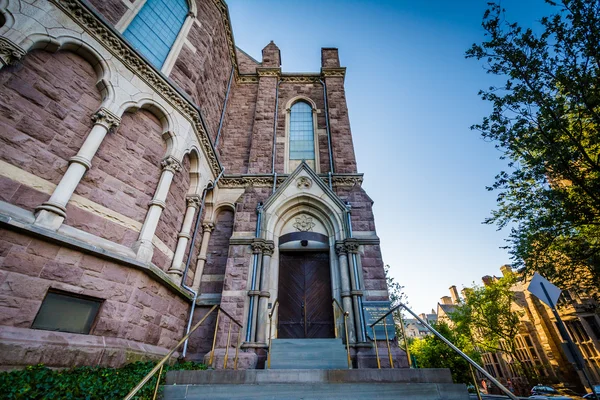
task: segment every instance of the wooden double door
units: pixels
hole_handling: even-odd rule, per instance
[[[329,254],[325,252],[282,252],[280,255],[278,296],[279,300],[278,321],[278,338],[334,338],[334,326],[332,304],[331,279],[329,261]]]

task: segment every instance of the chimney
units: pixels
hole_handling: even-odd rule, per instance
[[[262,53],[262,60],[261,67],[268,67],[279,68],[281,65],[281,60],[280,49],[275,44],[272,40],[268,45],[263,48]]]
[[[419,313],[419,317],[424,320],[426,320],[426,315],[425,313],[421,313],[420,315]]]
[[[466,299],[473,290],[472,288],[463,288],[461,291],[461,292],[463,299]]]
[[[339,68],[340,64],[338,52],[338,48],[321,48],[321,58],[322,68]]]
[[[459,302],[459,297],[457,289],[455,285],[452,285],[449,289],[453,304],[458,304]]]
[[[513,274],[513,270],[511,266],[507,264],[500,267],[500,271],[501,271],[504,277],[510,276]]]
[[[439,300],[441,300],[441,304],[448,305],[454,304],[452,302],[452,299],[448,296],[444,296]]]
[[[493,277],[488,275],[484,276],[483,275],[482,279],[484,286],[489,286],[492,282],[493,284]]]

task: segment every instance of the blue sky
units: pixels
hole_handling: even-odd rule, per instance
[[[480,121],[490,110],[490,106],[478,98],[477,91],[499,81],[486,73],[478,61],[464,59],[464,52],[473,43],[483,40],[481,21],[488,0],[438,1],[408,1],[306,0],[302,2],[284,0],[228,0],[236,44],[256,59],[261,60],[261,49],[272,40],[280,47],[283,72],[319,72],[321,47],[339,47],[341,64],[347,68],[346,92],[359,171],[365,174],[363,187],[374,201],[375,220],[385,263],[392,266],[392,275],[404,286],[413,310],[417,312],[429,312],[454,283],[460,289],[488,274],[499,274],[499,267],[510,261],[506,250],[499,249],[508,233],[481,223],[494,207],[496,194],[485,189],[504,166],[493,144],[484,142],[469,126]],[[531,27],[548,8],[542,0],[506,0],[501,3],[507,10],[507,18]]]

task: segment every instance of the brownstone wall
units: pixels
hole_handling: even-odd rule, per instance
[[[207,260],[203,271],[203,275],[217,275],[224,278],[225,271],[229,249],[229,243],[233,230],[234,212],[224,208],[218,215],[215,221],[215,228],[210,237],[207,253]],[[214,280],[212,281],[202,281],[200,288],[200,293],[221,293],[223,289],[223,280]]]
[[[140,271],[86,254],[14,232],[2,229],[0,233],[0,325],[26,328],[30,328],[48,288],[53,288],[105,299],[90,335],[125,339],[166,348],[171,347],[182,337],[188,311],[188,302],[167,289]],[[32,349],[24,348],[18,350],[28,354],[27,363],[35,365],[31,352],[42,358],[45,346],[36,346]],[[4,352],[0,359],[2,364],[19,365],[19,360],[7,360],[6,357],[18,358],[18,354]],[[60,367],[63,360],[59,359],[49,363]],[[86,357],[81,357],[78,364],[86,364]]]
[[[271,173],[273,139],[273,123],[276,98],[275,94],[276,90],[277,78],[268,76],[259,78],[259,83],[251,142],[248,173]]]
[[[181,88],[187,92],[201,109],[207,123],[210,137],[214,140],[217,133],[228,81],[231,71],[231,60],[229,56],[229,49],[222,20],[222,15],[212,1],[197,0],[198,14],[198,23],[193,23],[187,38],[197,51],[193,52],[188,46],[184,45],[170,76]]]
[[[123,1],[124,0],[89,0],[89,3],[94,6],[99,13],[111,23],[114,24],[113,25],[117,23],[127,10],[127,7]]]
[[[260,66],[260,63],[253,59],[243,51],[237,48],[236,47],[236,52],[239,72],[242,74],[256,74],[256,67]]]
[[[219,143],[218,149],[222,162],[227,174],[240,174],[248,172],[249,151],[252,140],[252,136],[258,89],[258,84],[234,84],[232,86],[230,96],[228,100],[226,115]]]
[[[250,186],[245,189],[244,194],[240,197],[236,203],[236,207],[234,225],[234,232],[255,232],[257,218],[256,207],[259,202],[265,202],[270,195],[272,190],[269,188],[257,188]]]
[[[0,159],[57,185],[67,167],[67,160],[76,154],[92,127],[91,117],[97,110],[101,101],[101,97],[95,86],[96,75],[92,67],[82,58],[72,53],[60,52],[53,54],[41,51],[34,51],[26,56],[21,63],[3,68],[0,72]]]
[[[357,168],[354,150],[346,100],[344,84],[344,78],[330,77],[325,79],[327,89],[329,112],[330,129],[332,140],[332,149],[334,161],[334,168],[336,173],[357,173]]]

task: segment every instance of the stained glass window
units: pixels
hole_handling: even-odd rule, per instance
[[[315,156],[314,134],[313,123],[313,114],[312,107],[306,102],[301,101],[296,103],[291,107],[290,118],[290,132],[289,145],[290,151],[289,160],[314,160]]]
[[[143,7],[132,21],[124,33],[124,37],[153,64],[158,68],[161,68],[184,22],[189,11],[188,8],[187,0],[147,0]]]

